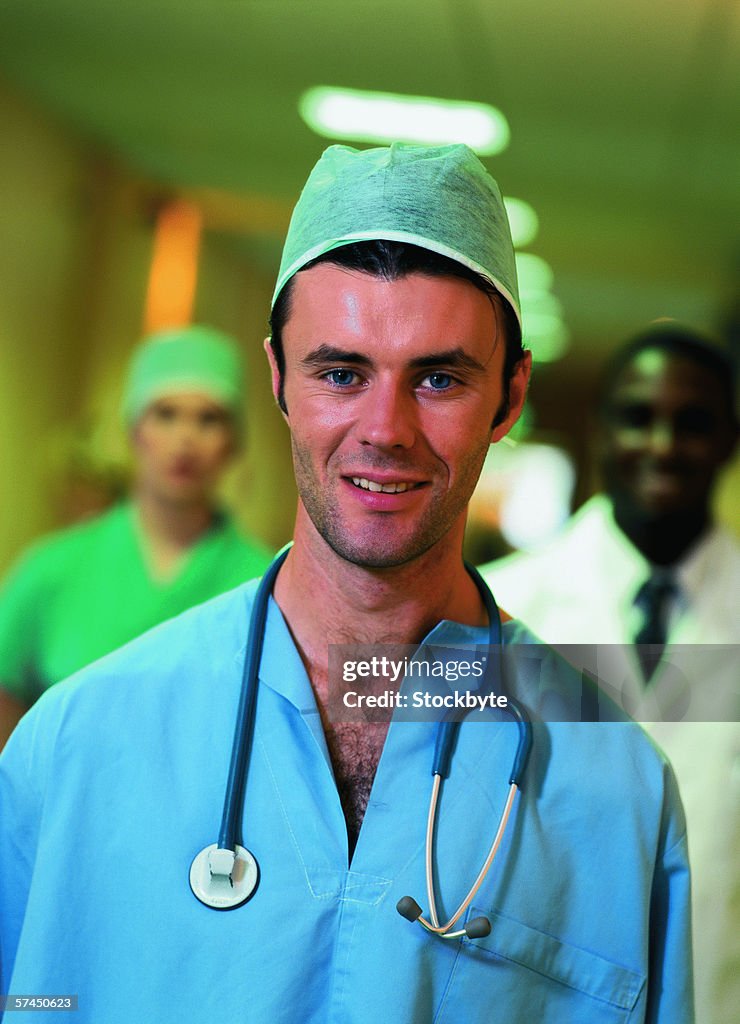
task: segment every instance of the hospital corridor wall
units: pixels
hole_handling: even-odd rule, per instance
[[[83,431],[103,464],[127,468],[126,440],[118,416],[123,369],[143,330],[142,320],[157,204],[168,194],[164,185],[141,180],[98,145],[94,145],[7,88],[0,79],[0,121],[4,130],[0,155],[0,347],[0,491],[4,496],[0,528],[0,575],[34,538],[65,524],[59,507],[66,450]],[[233,333],[243,344],[248,374],[245,452],[227,476],[223,496],[244,529],[274,547],[284,541],[292,528],[293,485],[287,432],[272,398],[263,346],[272,275],[214,232],[203,234],[200,273],[193,318]]]

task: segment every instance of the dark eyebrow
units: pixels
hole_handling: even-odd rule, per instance
[[[468,354],[463,348],[459,346],[453,349],[435,353],[412,360],[410,366],[417,368],[427,368],[442,365],[452,368],[466,369],[472,371],[484,372],[486,367]]]
[[[369,366],[373,364],[368,356],[360,353],[342,349],[326,344],[322,344],[316,349],[306,355],[300,362],[304,367],[323,366],[329,363]]]
[[[452,368],[466,369],[470,371],[485,372],[484,366],[458,346],[453,349],[433,353],[411,360],[409,366],[417,369],[434,367],[443,365]],[[323,366],[329,363],[371,366],[373,361],[365,354],[342,349],[327,344],[323,344],[308,354],[301,362],[304,367]]]

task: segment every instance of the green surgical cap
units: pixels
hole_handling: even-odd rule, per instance
[[[389,147],[360,150],[336,144],[326,149],[311,173],[294,210],[285,243],[272,306],[288,280],[309,262],[337,247],[356,241],[380,239],[407,242],[444,255],[475,271],[492,284],[511,307],[521,323],[514,253],[509,226],[499,187],[470,147],[461,144],[429,147],[395,143]]]
[[[127,426],[133,425],[150,404],[165,395],[180,392],[197,392],[205,394],[230,411],[238,422],[242,412],[244,371],[239,350],[231,337],[213,328],[194,325],[161,331],[147,337],[140,343],[130,363],[123,399],[123,416]]]

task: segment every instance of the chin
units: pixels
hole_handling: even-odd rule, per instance
[[[684,497],[648,495],[629,495],[618,495],[615,499],[615,506],[622,509],[632,521],[642,522],[646,524],[658,524],[663,521],[674,521],[681,518],[694,515],[697,510],[695,502],[688,500]]]
[[[422,556],[433,547],[439,538],[417,537],[410,538],[404,543],[399,541],[398,537],[382,541],[336,534],[332,531],[325,531],[322,535],[327,544],[337,555],[346,561],[359,567],[374,570],[393,569],[407,564]]]
[[[190,506],[208,504],[208,498],[201,488],[185,487],[169,488],[165,495],[165,500],[171,505],[184,508]]]

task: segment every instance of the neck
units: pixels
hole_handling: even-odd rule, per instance
[[[153,548],[184,550],[194,544],[203,533],[211,526],[214,517],[212,507],[203,503],[181,504],[170,502],[139,489],[134,495],[134,504],[145,538]]]
[[[299,506],[295,542],[276,582],[274,596],[282,611],[313,681],[323,678],[328,664],[328,645],[334,643],[388,643],[417,644],[443,618],[469,625],[486,625],[487,618],[477,587],[465,569],[462,558],[463,521],[427,552],[403,565],[385,569],[366,568],[347,561],[333,551],[316,531]]]
[[[648,518],[620,505],[618,501],[614,501],[614,516],[617,524],[622,531],[647,560],[658,566],[669,566],[679,561],[710,525],[711,519],[708,508],[702,508],[678,514],[669,514]]]

